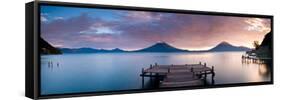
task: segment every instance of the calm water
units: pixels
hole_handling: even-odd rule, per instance
[[[74,54],[52,55],[47,55],[41,56],[41,95],[52,94],[71,93],[84,92],[107,91],[119,90],[138,89],[142,88],[141,76],[140,78],[141,69],[147,67],[151,64],[156,62],[159,64],[192,64],[202,62],[206,62],[208,66],[214,66],[216,75],[215,78],[215,84],[241,83],[250,82],[258,82],[271,81],[270,76],[271,72],[268,66],[264,64],[256,64],[250,63],[248,64],[242,63],[241,57],[244,52],[214,52],[210,53],[114,53],[92,54]],[[148,83],[148,78],[145,82]]]

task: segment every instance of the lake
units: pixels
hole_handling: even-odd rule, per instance
[[[216,75],[214,78],[216,84],[244,83],[253,82],[262,82],[271,81],[271,71],[269,66],[265,64],[242,63],[241,56],[246,52],[203,52],[199,53],[99,53],[77,54],[49,55],[41,55],[41,95],[72,93],[90,92],[109,91],[121,90],[138,89],[142,89],[142,80],[140,76],[142,68],[148,68],[150,64],[158,63],[162,65],[165,64],[196,64],[200,62],[206,62],[208,67],[214,66]],[[144,81],[148,84],[148,78]]]

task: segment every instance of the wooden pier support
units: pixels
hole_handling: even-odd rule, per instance
[[[142,68],[142,83],[142,88],[144,88],[144,76],[143,76],[145,73],[144,72],[144,68]]]
[[[212,85],[214,85],[215,81],[214,80],[215,74],[214,70],[214,66],[212,66],[211,73],[212,73],[212,77],[211,82],[212,80]]]

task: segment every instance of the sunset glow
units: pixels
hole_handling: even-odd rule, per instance
[[[257,41],[262,42],[263,38],[270,30],[270,19],[241,17],[219,16],[201,15],[181,14],[157,12],[129,11],[121,10],[99,9],[77,8],[69,7],[41,6],[41,35],[45,40],[58,47],[63,48],[78,48],[85,47],[109,49],[118,48],[126,50],[133,50],[150,46],[158,41],[163,41],[178,48],[192,50],[204,50],[209,49],[224,41],[236,46],[243,46],[253,48],[253,41]]]

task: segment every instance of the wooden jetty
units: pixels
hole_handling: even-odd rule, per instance
[[[201,61],[199,64],[195,64],[175,65],[158,65],[156,62],[154,65],[150,65],[150,67],[146,69],[143,68],[140,76],[142,77],[142,83],[144,87],[144,77],[153,77],[157,79],[158,79],[160,88],[173,87],[177,87],[194,86],[198,86],[203,85],[206,83],[207,75],[211,74],[212,76],[212,83],[214,83],[214,81],[213,79],[215,75],[214,69],[213,65],[210,69],[210,67],[207,67],[206,63],[202,64],[201,65]]]
[[[272,58],[264,57],[258,57],[255,55],[242,55],[242,62],[245,63],[253,63],[262,64],[266,62],[267,61],[272,60]]]

